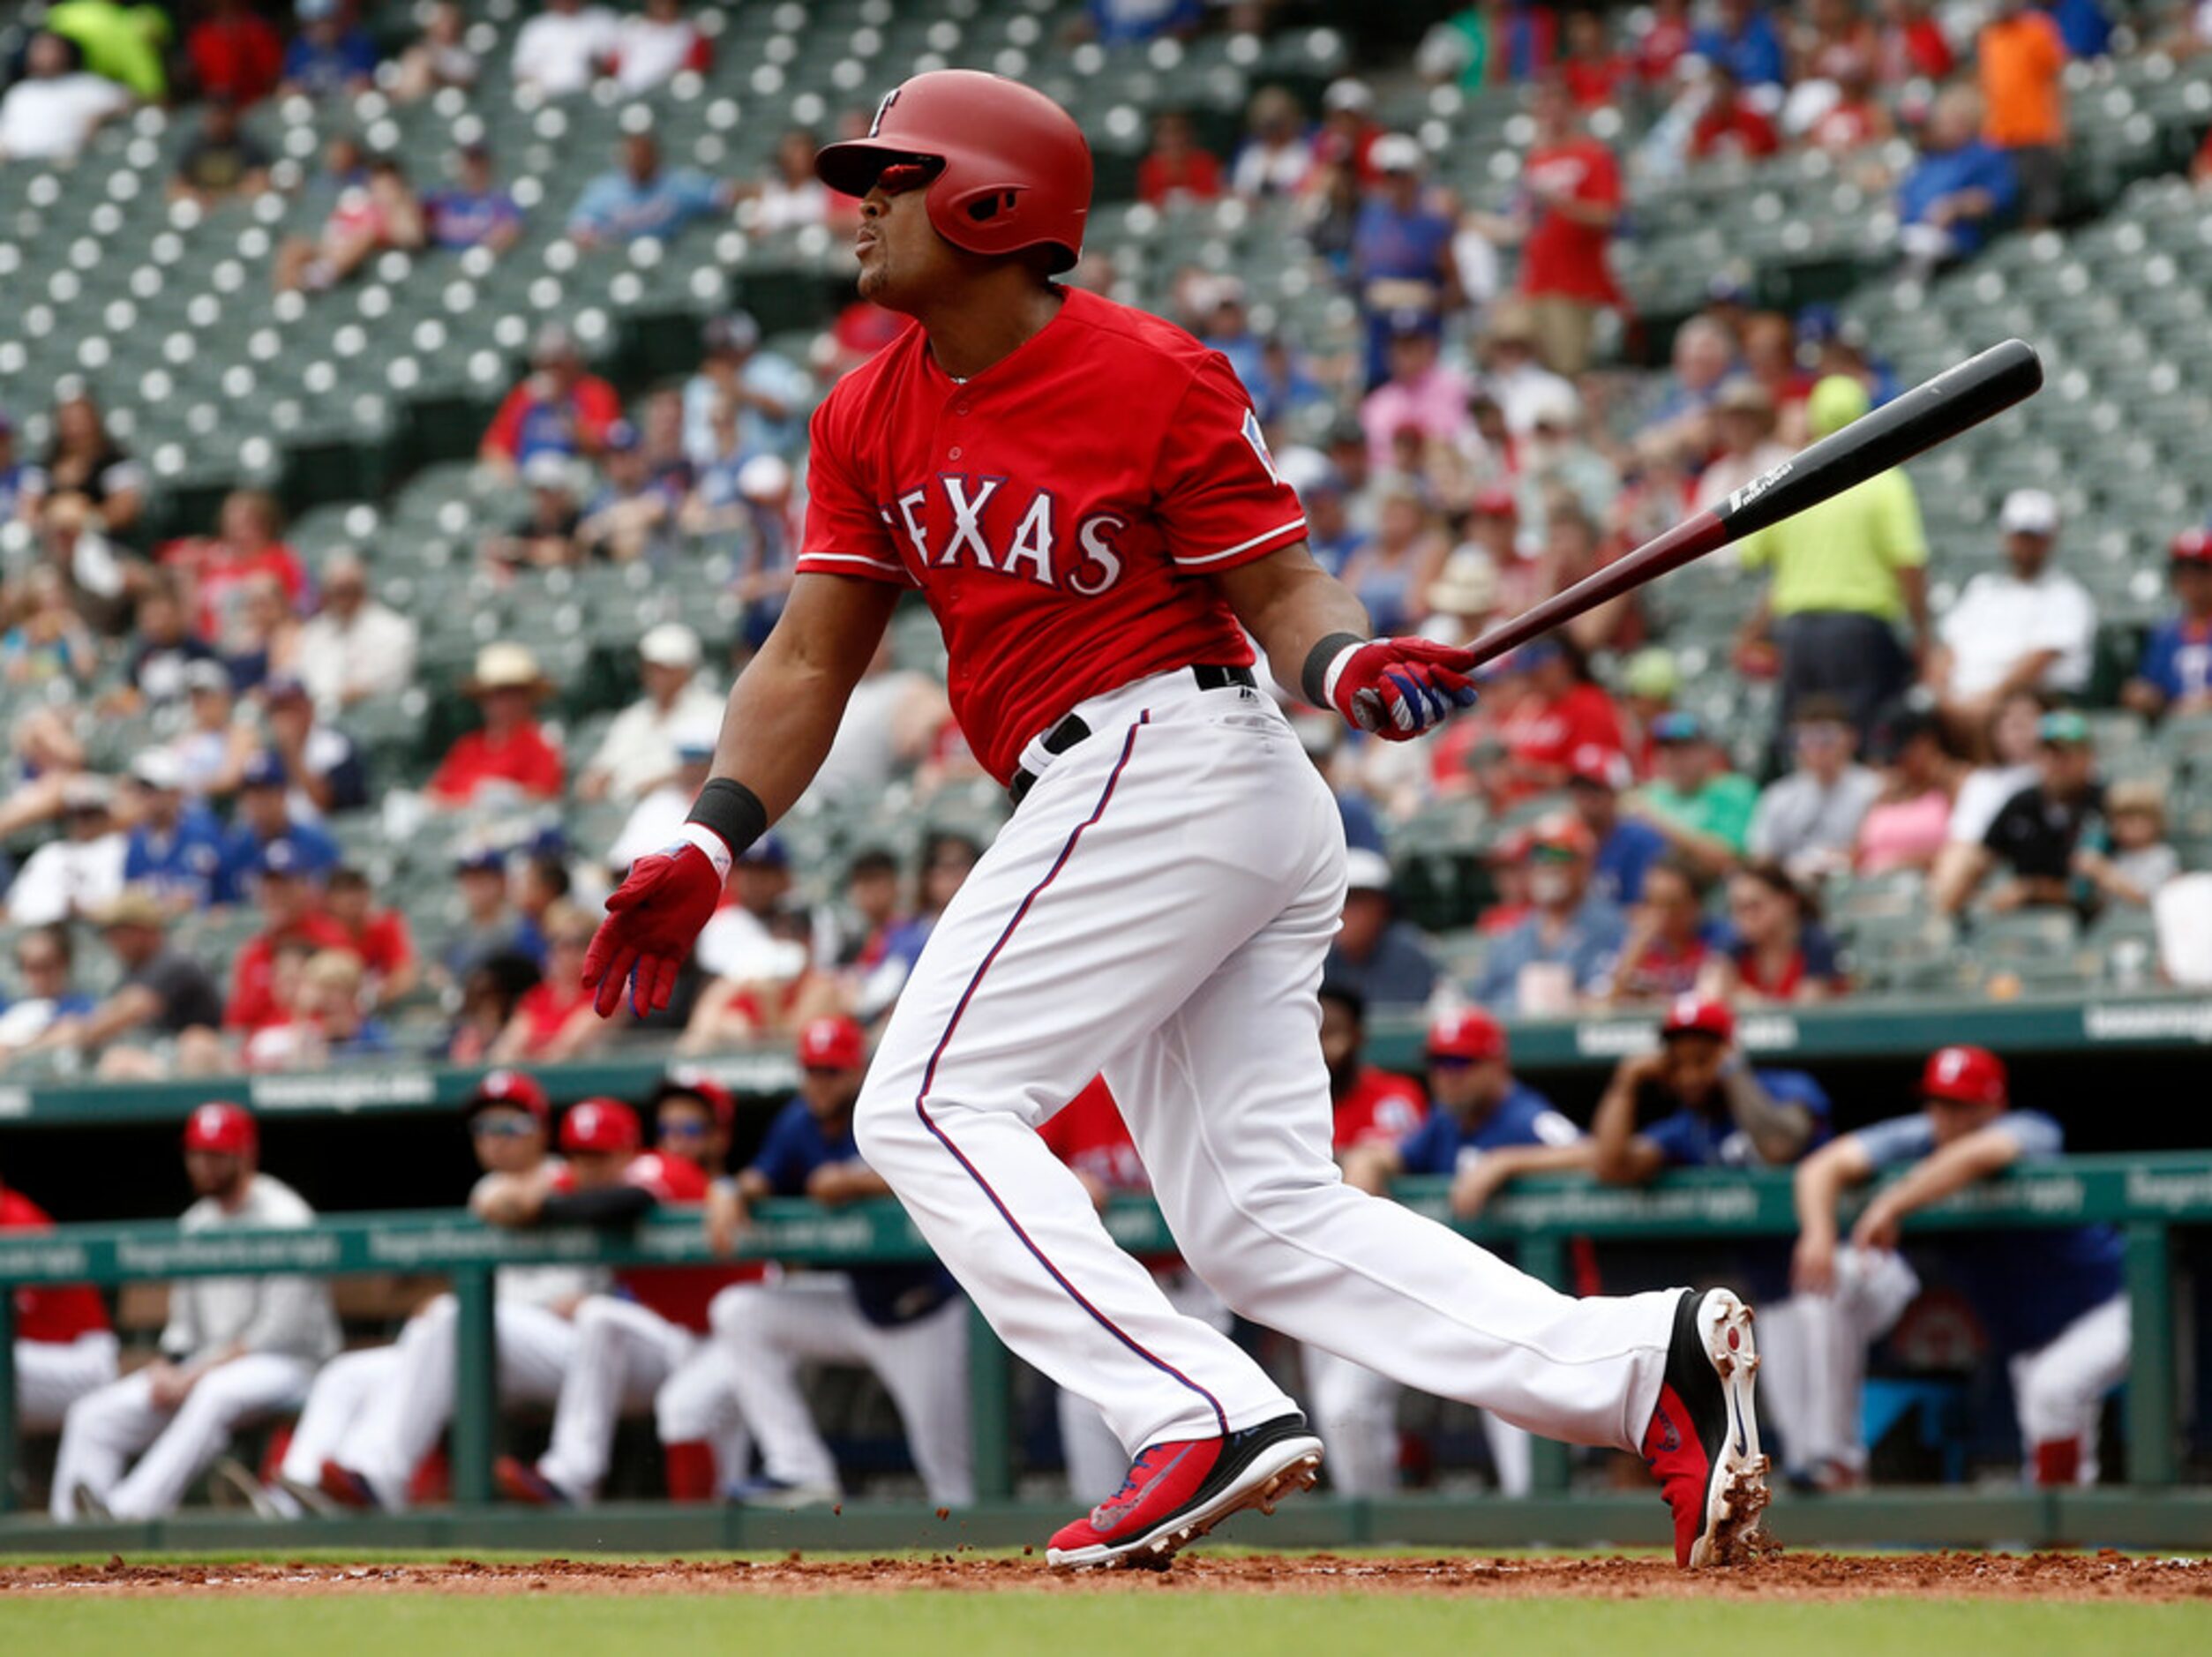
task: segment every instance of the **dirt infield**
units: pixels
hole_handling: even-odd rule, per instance
[[[1882,1596],[2081,1601],[2212,1602],[2212,1561],[2131,1557],[2116,1553],[1998,1555],[1950,1552],[1889,1556],[1775,1552],[1747,1566],[1690,1575],[1653,1559],[1246,1555],[1186,1556],[1167,1572],[1050,1573],[1037,1557],[967,1555],[731,1561],[617,1562],[550,1558],[532,1563],[492,1563],[458,1558],[440,1563],[342,1565],[319,1563],[134,1565],[117,1556],[104,1565],[79,1563],[0,1567],[0,1603],[9,1597],[247,1595],[276,1596],[406,1593],[750,1594],[794,1597],[926,1589],[955,1593],[1041,1591],[1062,1593],[1397,1593],[1428,1596],[1611,1600],[1737,1597],[1834,1601]]]

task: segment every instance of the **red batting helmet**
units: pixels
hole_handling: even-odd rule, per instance
[[[1430,1024],[1427,1038],[1427,1053],[1431,1060],[1443,1058],[1475,1061],[1504,1059],[1507,1051],[1506,1034],[1496,1020],[1481,1008],[1469,1008],[1453,1010],[1438,1017]]]
[[[925,199],[931,222],[944,239],[972,253],[1001,256],[1040,244],[1053,247],[1055,272],[1073,267],[1079,256],[1092,186],[1092,161],[1088,146],[1075,119],[1043,94],[1005,78],[977,71],[949,69],[914,75],[883,98],[866,138],[831,144],[817,153],[815,172],[831,189],[856,197],[866,195],[888,165],[919,162],[931,170]]]
[[[1735,1020],[1728,1005],[1717,1000],[1691,994],[1677,995],[1669,1005],[1661,1026],[1662,1038],[1688,1033],[1709,1036],[1725,1044],[1735,1040]]]
[[[244,1106],[231,1101],[213,1101],[198,1106],[187,1119],[183,1141],[185,1151],[212,1152],[252,1157],[258,1150],[258,1128],[253,1118]]]
[[[498,1106],[525,1110],[543,1125],[551,1120],[551,1105],[544,1089],[534,1077],[521,1071],[502,1068],[488,1071],[470,1094],[465,1107],[469,1113]]]
[[[641,1140],[638,1114],[626,1103],[607,1097],[589,1098],[570,1107],[562,1119],[559,1137],[561,1150],[569,1152],[600,1152],[617,1153],[638,1151]]]
[[[1940,1049],[1930,1057],[1923,1071],[1921,1091],[1924,1098],[1964,1104],[2005,1106],[2008,1097],[2008,1076],[2003,1061],[1985,1048],[1955,1044]]]

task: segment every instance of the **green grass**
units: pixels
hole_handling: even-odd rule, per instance
[[[2008,1657],[2202,1651],[2212,1646],[2212,1607],[1882,1601],[1846,1604],[1451,1600],[1382,1595],[1190,1596],[1136,1592],[1076,1595],[1014,1593],[963,1595],[931,1592],[787,1600],[758,1597],[521,1595],[484,1597],[351,1593],[315,1598],[0,1599],[0,1641],[11,1650],[94,1657],[110,1653],[169,1657],[412,1657],[526,1652],[532,1657],[602,1657],[709,1650],[989,1657],[1132,1649],[1151,1653],[1254,1652],[1274,1657],[1416,1657],[1539,1653],[1544,1657],[1619,1657],[1653,1652],[1751,1650],[1804,1657],[1955,1657],[1963,1650],[2002,1651]]]

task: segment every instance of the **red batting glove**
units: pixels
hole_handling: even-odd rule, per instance
[[[1328,666],[1323,687],[1329,701],[1350,724],[1387,740],[1406,741],[1441,724],[1455,711],[1474,706],[1478,693],[1468,676],[1477,664],[1471,650],[1402,636],[1347,645]]]
[[[718,906],[725,880],[713,858],[697,844],[685,841],[637,860],[606,903],[606,914],[587,951],[581,974],[582,987],[594,992],[594,1008],[603,1018],[614,1014],[628,985],[633,1012],[641,1016],[668,1006],[676,979],[697,938]]]

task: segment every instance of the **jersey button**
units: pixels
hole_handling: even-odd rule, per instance
[[[950,447],[948,452],[948,459],[957,461],[962,456],[962,448],[956,445]]]
[[[956,405],[955,411],[956,415],[964,416],[970,413],[970,405],[964,402]]]

